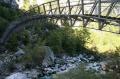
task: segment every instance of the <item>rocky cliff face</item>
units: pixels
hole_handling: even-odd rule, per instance
[[[16,8],[22,8],[24,4],[24,0],[0,0],[0,2],[3,2],[11,5],[11,7]]]

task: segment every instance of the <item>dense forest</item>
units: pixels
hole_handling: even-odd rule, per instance
[[[0,54],[0,79],[120,79],[120,42],[119,44],[120,39],[120,35],[108,32],[96,30],[80,27],[76,27],[70,26],[68,21],[64,20],[62,23],[63,27],[60,26],[51,21],[53,21],[54,20],[45,19],[41,19],[41,20],[33,22],[32,23],[31,21],[32,25],[26,24],[22,25],[25,27],[22,30],[14,32],[10,37],[8,41],[2,47],[2,43],[0,46],[1,49]],[[29,1],[25,0],[24,3],[23,7],[20,9],[11,7],[11,5],[7,3],[0,2],[0,37],[3,37],[2,36],[10,24],[18,19],[28,10],[32,7],[29,2]]]

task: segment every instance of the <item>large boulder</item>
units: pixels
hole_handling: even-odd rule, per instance
[[[49,48],[51,47],[46,46],[42,46],[41,49],[42,49],[44,54],[44,58],[42,64],[42,65],[46,67],[54,64],[54,61],[55,59],[53,51]]]
[[[34,64],[37,64],[37,65],[42,65],[43,67],[47,67],[50,66],[54,64],[54,60],[55,60],[54,54],[50,47],[47,46],[36,46],[36,47],[34,47],[34,48],[28,51],[33,51],[31,53],[29,53],[29,55],[26,56],[28,56],[31,57],[29,59],[32,58],[32,61],[29,61],[29,63],[33,62]],[[30,56],[29,56],[30,55]]]

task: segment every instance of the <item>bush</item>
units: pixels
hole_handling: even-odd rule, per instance
[[[42,20],[34,22],[32,26],[25,29],[29,30],[32,36],[36,36],[36,38],[40,38],[39,37],[43,39],[46,39],[47,36],[49,36],[49,31],[50,33],[53,29],[54,30],[58,28],[58,25],[53,24],[49,22],[46,20]]]
[[[11,22],[12,21],[16,19],[17,17],[18,19],[18,15],[19,17],[22,13],[22,11],[14,9],[1,5],[0,6],[0,17],[1,17]]]
[[[31,64],[36,65],[41,65],[44,55],[43,50],[39,47],[33,47],[35,48],[30,49],[32,48],[26,49],[28,54],[27,54],[19,61],[22,62],[26,64],[30,64],[31,62]],[[34,63],[35,64],[33,64],[33,63]]]
[[[66,27],[62,29],[62,36],[63,34],[62,39],[62,47],[64,51],[65,52],[71,54],[71,53],[75,53],[76,51],[76,38],[74,34],[74,30],[70,27]]]
[[[78,30],[78,29],[75,30],[76,40],[76,46],[77,52],[79,52],[85,50],[85,43],[87,43],[89,38],[90,38],[90,32],[89,34],[88,30],[84,29],[79,30],[81,29]]]
[[[58,29],[51,32],[50,31],[50,35],[48,37],[46,43],[47,41],[48,46],[49,46],[55,51],[53,52],[60,53],[62,52],[65,53],[72,55],[73,54],[77,54],[79,52],[83,51],[84,45],[89,37],[89,32],[86,31],[88,30],[84,29],[80,30],[79,28],[79,30],[73,29],[70,27],[65,27]]]
[[[39,40],[36,44],[32,45],[32,44],[27,45],[25,49],[24,49],[27,53],[28,54],[24,55],[25,56],[18,61],[26,64],[38,65],[41,65],[44,58],[43,59],[45,52],[44,54],[45,50],[45,48],[44,50],[42,46],[44,46],[44,43],[40,41],[42,40],[40,38]]]
[[[2,5],[0,2],[0,37],[5,30],[9,22],[13,21],[14,20],[19,17],[22,13],[22,11],[10,8],[11,7],[7,4],[2,3]]]
[[[54,24],[44,21],[44,22],[39,23],[39,22],[34,24],[34,22],[32,27],[24,28],[22,32],[16,33],[15,32],[12,36],[11,34],[10,40],[9,38],[7,45],[6,46],[7,49],[11,51],[15,51],[17,48],[18,47],[22,45],[23,45],[27,46],[25,45],[32,43],[30,44],[35,44],[39,42],[42,43],[43,42],[44,43],[46,39],[49,34],[49,32],[58,28],[58,26]]]
[[[21,45],[26,45],[30,43],[30,39],[29,34],[27,30],[25,30],[19,33],[16,33],[12,34],[6,45],[6,48],[10,51],[16,51],[17,50],[17,46],[18,47]]]
[[[19,36],[17,34],[13,34],[11,38],[10,36],[10,38],[7,44],[6,43],[6,48],[10,51],[16,51],[18,46],[18,40],[17,36]]]
[[[47,43],[49,47],[50,46],[54,51],[54,52],[58,52],[58,53],[62,52],[63,48],[62,50],[62,34],[59,30],[55,30],[51,32],[50,33],[50,34],[47,39]]]

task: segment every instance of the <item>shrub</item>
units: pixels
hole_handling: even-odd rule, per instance
[[[76,46],[77,52],[79,52],[85,50],[85,44],[88,40],[90,37],[90,32],[89,34],[88,30],[84,29],[77,29],[75,30],[76,40]]]
[[[28,54],[27,54],[19,61],[25,63],[25,64],[29,64],[32,63],[30,64],[34,63],[34,65],[40,65],[42,63],[43,57],[44,57],[42,52],[44,51],[39,47],[35,47],[35,48],[30,49],[32,48],[26,49]]]
[[[47,39],[47,45],[51,47],[54,51],[55,52],[60,53],[62,50],[62,33],[58,30],[53,30],[55,31],[50,32],[50,34]]]
[[[19,33],[16,33],[12,34],[6,45],[6,48],[10,51],[16,51],[18,49],[16,48],[23,44],[24,45],[26,45],[30,43],[30,39],[29,34],[27,30],[25,30]]]
[[[24,30],[24,31],[19,33],[18,38],[18,39],[22,44],[26,45],[30,43],[30,38],[29,31],[28,30]]]
[[[54,51],[55,52],[59,53],[64,52],[62,53],[72,54],[70,55],[75,54],[76,54],[81,51],[83,50],[84,46],[84,45],[89,37],[89,32],[86,31],[88,30],[82,29],[84,30],[79,30],[73,29],[70,27],[65,27],[58,29],[51,32],[50,31],[50,35],[48,37],[46,43],[47,41],[48,46],[50,46]]]
[[[17,34],[13,34],[11,38],[10,36],[10,38],[7,44],[6,43],[6,48],[10,51],[16,51],[16,50],[18,46],[18,40],[17,36],[19,36]]]
[[[36,44],[32,45],[32,44],[27,45],[25,49],[24,49],[27,53],[28,54],[24,55],[25,56],[18,61],[26,64],[32,63],[30,64],[37,65],[41,65],[43,58],[45,53],[43,52],[46,50],[41,47],[44,46],[44,43],[40,41],[42,40],[40,38],[39,40]]]
[[[77,44],[75,35],[74,34],[74,30],[70,27],[66,27],[62,29],[62,36],[63,34],[62,39],[62,47],[64,51],[65,52],[71,54],[71,53],[75,53],[76,51],[76,44]]]
[[[13,51],[17,49],[17,47],[19,47],[21,45],[26,45],[30,43],[33,44],[35,44],[39,42],[40,39],[42,41],[40,43],[44,42],[42,43],[44,43],[46,39],[46,38],[49,34],[49,32],[53,30],[58,28],[58,26],[57,25],[44,21],[46,22],[40,23],[38,22],[34,24],[34,22],[32,27],[24,28],[22,32],[16,33],[13,34],[10,38],[6,46],[7,49],[11,51]]]
[[[47,36],[49,36],[49,31],[50,33],[53,29],[54,30],[58,28],[58,25],[52,24],[54,23],[49,22],[46,20],[42,20],[38,21],[38,23],[36,20],[35,24],[34,22],[32,27],[30,27],[26,28],[30,31],[32,36],[36,35],[38,39],[40,36],[42,39],[46,39]]]
[[[14,9],[8,8],[10,7],[2,6],[0,4],[0,16],[5,19],[9,21],[12,21],[16,19],[17,17],[18,19],[18,16],[22,14],[22,11]]]

